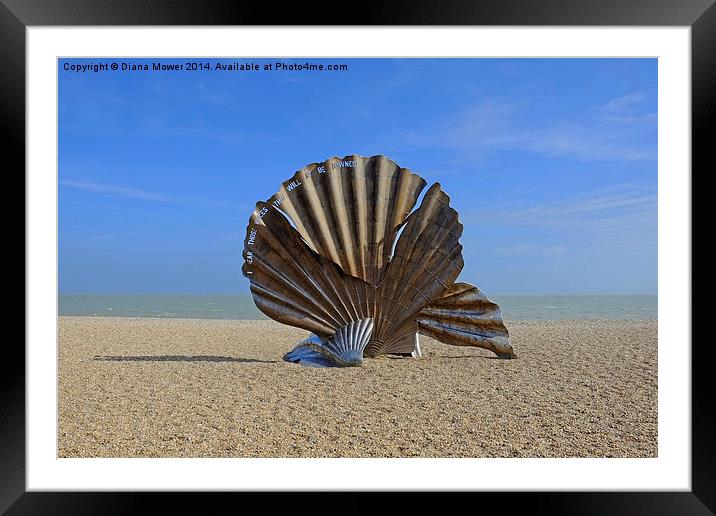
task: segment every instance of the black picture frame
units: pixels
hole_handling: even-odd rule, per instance
[[[196,2],[182,0],[126,1],[98,0],[0,0],[0,114],[5,137],[0,141],[3,163],[13,163],[5,168],[6,200],[25,190],[25,31],[28,26],[141,25],[335,25],[345,19],[352,25],[456,25],[647,26],[690,26],[692,39],[692,192],[707,195],[705,187],[693,190],[694,168],[706,168],[715,139],[706,122],[716,114],[716,0],[545,0],[429,1],[367,2],[345,6],[296,3],[288,4]],[[240,496],[242,507],[251,507],[257,494],[237,493],[212,493],[212,505],[207,505],[207,493],[136,493],[26,492],[25,431],[25,353],[18,339],[6,339],[1,361],[0,388],[0,510],[9,514],[116,514],[148,512],[157,501],[165,512],[176,508],[183,512],[207,509]],[[501,511],[515,509],[527,503],[532,514],[712,514],[716,509],[716,451],[714,440],[716,420],[710,398],[714,383],[707,354],[710,341],[697,339],[685,333],[683,346],[692,345],[692,490],[688,492],[586,492],[470,493],[486,501],[499,502]],[[19,224],[6,223],[6,232],[16,232],[15,242],[23,241],[22,254],[8,246],[1,260],[11,280],[20,281],[17,270],[25,270],[25,233],[20,235]],[[341,494],[340,500],[324,502],[321,507],[341,507],[344,512],[365,512],[370,509],[364,493]],[[309,493],[291,493],[290,506],[315,513],[317,507],[303,501]],[[425,503],[420,493],[401,499],[402,510],[418,508]],[[696,214],[692,200],[693,227],[710,226],[709,213]],[[17,220],[18,208],[5,201],[5,222]],[[692,317],[709,309],[709,302],[692,303]],[[21,317],[11,317],[17,306],[12,304],[5,312],[8,325]],[[698,290],[709,291],[715,280],[708,279]],[[716,265],[714,258],[693,269]],[[703,177],[714,168],[701,171]]]

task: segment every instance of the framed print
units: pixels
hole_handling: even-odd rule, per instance
[[[514,490],[543,512],[709,513],[716,505],[705,346],[692,338],[692,245],[692,167],[709,147],[705,119],[713,110],[713,55],[716,13],[711,1],[593,6],[546,1],[518,9],[502,2],[440,8],[414,5],[404,14],[378,6],[337,27],[325,15],[257,14],[191,5],[120,10],[107,4],[7,2],[2,6],[2,55],[7,155],[26,171],[25,357],[4,361],[3,506],[11,515],[51,510],[132,511],[132,491],[473,491],[511,505]]]

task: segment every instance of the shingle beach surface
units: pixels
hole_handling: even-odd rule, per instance
[[[62,316],[59,325],[59,457],[657,457],[657,321],[506,321],[518,360],[498,360],[485,350],[449,346],[421,336],[423,356],[417,359],[382,356],[356,368],[310,368],[284,362],[281,357],[309,333],[271,321],[239,321]]]

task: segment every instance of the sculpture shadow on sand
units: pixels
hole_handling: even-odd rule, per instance
[[[276,361],[270,361],[248,358],[241,358],[226,356],[200,355],[141,355],[137,356],[95,356],[92,360],[99,361],[126,362],[222,362],[245,363],[276,363]]]

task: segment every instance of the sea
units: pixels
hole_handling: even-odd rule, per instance
[[[218,319],[241,320],[268,319],[265,315],[257,309],[250,295],[159,295],[141,294],[137,295],[117,294],[59,294],[59,315],[166,318]],[[490,299],[501,305],[504,320],[558,320],[581,319],[643,320],[657,319],[657,295],[489,295]]]

